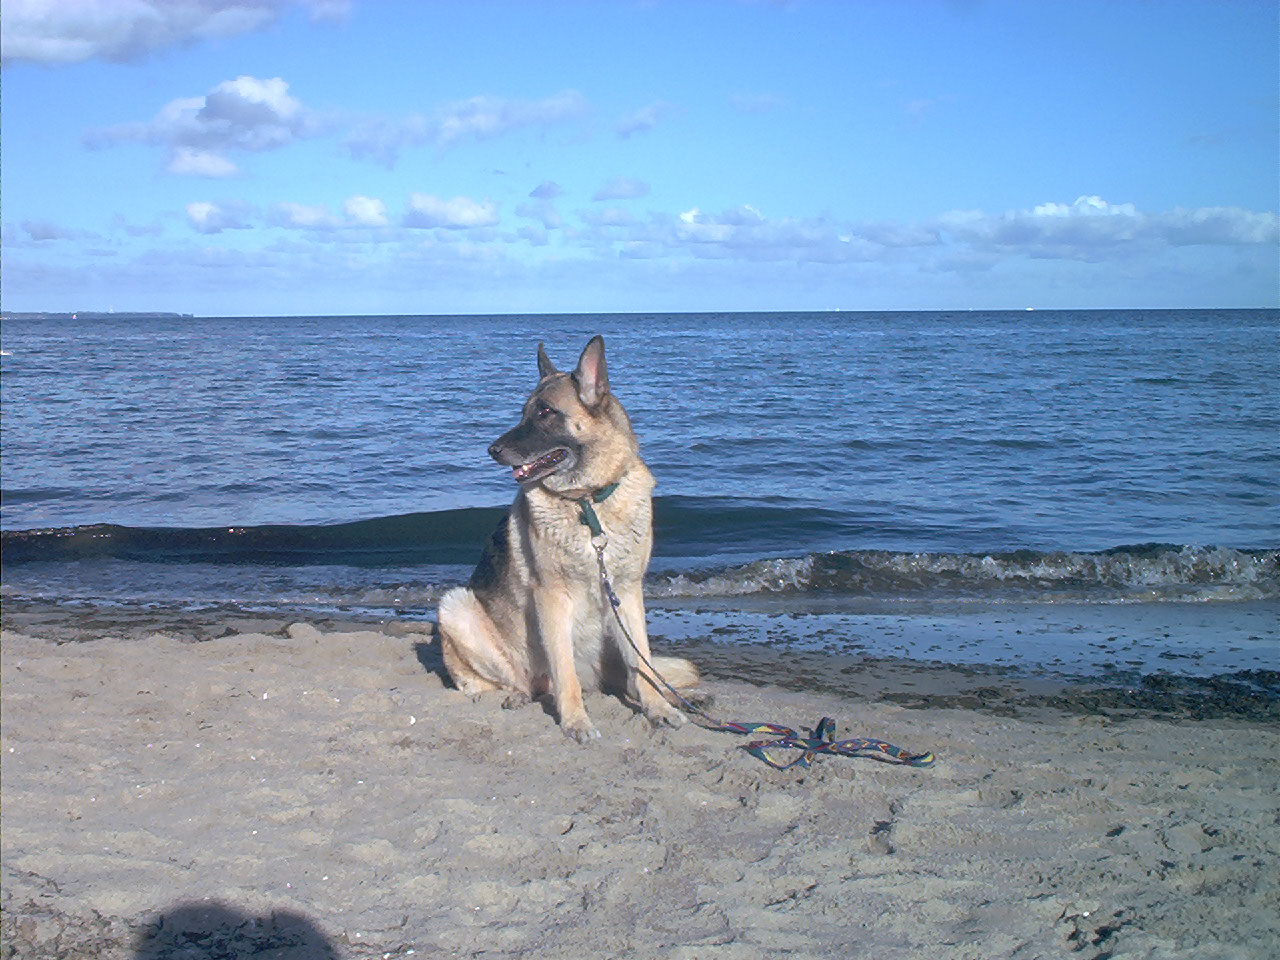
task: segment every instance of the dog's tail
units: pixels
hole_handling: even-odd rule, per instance
[[[696,666],[687,659],[667,656],[654,656],[652,660],[653,666],[662,677],[673,686],[679,689],[694,687],[700,682],[700,675]]]

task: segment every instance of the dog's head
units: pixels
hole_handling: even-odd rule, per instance
[[[635,453],[635,443],[626,414],[610,391],[603,338],[597,335],[587,344],[573,373],[561,373],[550,360],[542,343],[538,348],[539,383],[524,405],[521,421],[491,445],[488,452],[496,461],[513,469],[513,479],[522,484],[540,483],[555,493],[583,495],[620,480],[627,458]]]

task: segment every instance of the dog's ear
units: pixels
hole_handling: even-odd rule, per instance
[[[537,357],[539,375],[542,380],[559,372],[546,353],[544,344],[540,342],[538,346]]]
[[[609,383],[606,362],[603,336],[597,335],[586,346],[580,358],[574,377],[577,384],[580,398],[587,407],[595,407],[609,392]]]

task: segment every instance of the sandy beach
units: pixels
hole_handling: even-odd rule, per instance
[[[704,665],[715,711],[728,718],[809,726],[824,714],[837,718],[840,736],[872,735],[939,758],[928,770],[829,756],[809,770],[774,771],[739,749],[742,739],[692,726],[656,732],[617,700],[596,695],[587,702],[604,740],[585,748],[565,739],[541,705],[503,711],[496,697],[472,703],[444,682],[429,624],[314,622],[26,608],[6,611],[3,658],[3,957],[363,958],[407,956],[737,958],[1261,958],[1275,956],[1280,757],[1276,720],[1182,712],[998,675],[890,662],[771,659],[723,645],[681,649]]]

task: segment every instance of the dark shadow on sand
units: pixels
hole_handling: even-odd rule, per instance
[[[330,940],[311,919],[290,911],[274,912],[265,916],[252,916],[234,907],[216,901],[178,903],[161,913],[139,930],[133,945],[135,960],[224,960],[268,955],[273,960],[339,960],[340,954]]]
[[[444,665],[440,642],[420,642],[414,644],[414,652],[419,662],[426,671],[436,674],[447,689],[457,689]]]

